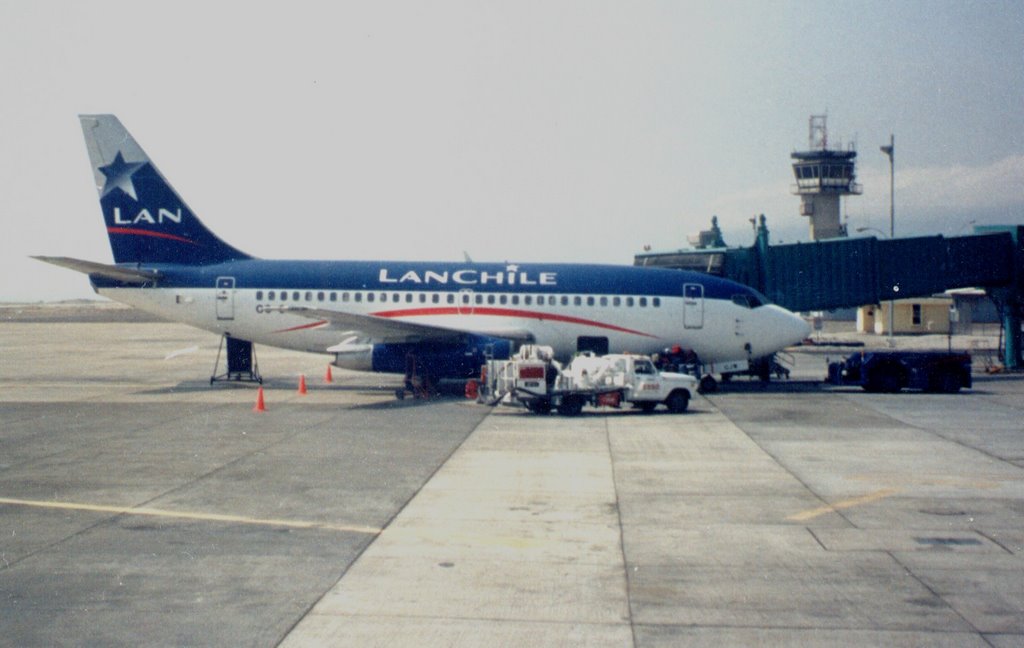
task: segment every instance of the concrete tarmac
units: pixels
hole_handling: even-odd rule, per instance
[[[0,323],[0,644],[7,645],[582,645],[647,646],[712,645],[1024,646],[1024,380],[1014,376],[976,376],[975,389],[957,395],[877,394],[822,386],[824,355],[816,351],[795,353],[794,381],[765,386],[745,380],[694,402],[686,415],[587,410],[580,418],[543,417],[451,399],[395,402],[396,379],[334,370],[335,383],[324,384],[322,357],[258,348],[265,377],[267,413],[253,413],[254,387],[208,384],[218,344],[209,335],[170,323]],[[307,376],[309,395],[296,394],[299,372]]]

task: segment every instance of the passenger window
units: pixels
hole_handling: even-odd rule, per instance
[[[603,296],[600,299],[600,306],[605,307],[608,305],[608,298]]]
[[[532,305],[532,296],[528,295],[527,295],[523,297],[524,301],[524,305]]]
[[[569,300],[568,296],[562,296],[561,299],[561,304],[562,306],[566,306],[569,304]]]
[[[419,302],[422,303],[426,303],[427,299],[427,297],[425,293],[420,293],[419,296]]]
[[[627,307],[633,307],[634,305],[634,298],[632,297],[627,297],[625,302]]]
[[[514,306],[519,304],[519,296],[514,294],[511,298],[511,302]]]
[[[362,293],[358,292],[354,294],[354,301],[357,302],[362,302]]]
[[[582,305],[582,298],[579,296],[575,296],[573,299],[573,305],[578,306]]]
[[[507,296],[505,295],[500,295],[499,300],[499,304],[503,305],[507,304]]]
[[[275,300],[275,292],[273,291],[268,291],[268,292],[267,296],[268,300],[273,301]]]
[[[405,302],[408,303],[412,303],[413,301],[413,294],[411,293],[406,293],[405,296]]]
[[[487,303],[490,304],[494,304],[495,302],[495,295],[492,294],[487,296]]]
[[[368,293],[367,296],[367,301],[370,302],[374,302],[377,296],[373,293]]]
[[[454,304],[455,302],[455,295],[453,294],[449,294],[446,296],[446,300],[448,304]]]
[[[261,301],[263,298],[263,292],[261,291],[257,291],[256,294],[256,299],[257,301]]]
[[[621,305],[621,298],[619,297],[613,297],[613,306],[616,307],[620,307]]]
[[[483,296],[479,294],[478,293],[475,297],[475,303],[478,304],[483,304]]]
[[[590,306],[594,306],[595,304],[595,298],[591,296],[587,297],[587,305]]]
[[[347,303],[350,299],[350,296],[348,292],[344,292],[343,294],[342,292],[342,301]]]
[[[285,291],[281,291],[280,297],[282,302],[283,301],[287,301],[288,297],[288,293]]]
[[[432,303],[436,304],[439,303],[440,299],[440,295],[436,293],[435,292],[432,296]]]
[[[307,291],[305,294],[305,299],[308,303],[308,301],[312,301],[312,293],[311,291]]]
[[[652,299],[652,303],[653,307],[659,307],[661,306],[661,302],[660,297],[655,297]]]
[[[646,307],[647,305],[647,298],[645,297],[640,297],[639,300],[639,306],[642,307]]]
[[[336,302],[337,300],[337,293],[335,292],[331,292],[329,296],[329,300],[332,302]]]

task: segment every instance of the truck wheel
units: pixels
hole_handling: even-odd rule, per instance
[[[928,391],[942,393],[956,393],[960,391],[962,384],[960,376],[952,370],[940,370],[930,377],[928,385]]]
[[[536,414],[545,415],[549,414],[552,408],[550,400],[544,399],[539,399],[527,403],[526,406],[528,410]]]
[[[684,390],[678,390],[673,392],[672,392],[666,400],[665,403],[669,411],[676,414],[684,413],[688,409],[689,399],[689,394]]]
[[[561,401],[557,408],[558,414],[565,416],[576,416],[582,411],[583,403],[584,405],[583,399],[576,397],[567,397]]]
[[[902,389],[903,383],[903,373],[898,367],[882,365],[873,369],[869,375],[864,385],[864,389],[869,392],[878,393],[897,393]]]
[[[961,378],[957,373],[951,372],[946,372],[943,377],[942,386],[942,393],[955,393],[959,392],[962,386],[963,382]]]
[[[718,383],[712,375],[708,374],[700,379],[698,391],[703,394],[706,393],[712,393],[717,392],[718,387]]]

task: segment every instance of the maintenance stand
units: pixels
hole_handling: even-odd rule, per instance
[[[210,378],[210,383],[231,381],[242,382],[254,382],[262,384],[263,380],[259,371],[253,342],[232,337],[226,332],[221,338],[213,373]],[[226,344],[226,372],[219,375],[217,373],[220,363],[221,354]]]

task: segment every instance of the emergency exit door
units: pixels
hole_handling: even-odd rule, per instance
[[[216,281],[216,312],[218,320],[234,320],[234,309],[235,277],[219,277]]]
[[[703,327],[704,311],[704,287],[700,284],[684,284],[683,290],[684,294],[683,309],[684,328],[691,329],[698,329]]]

